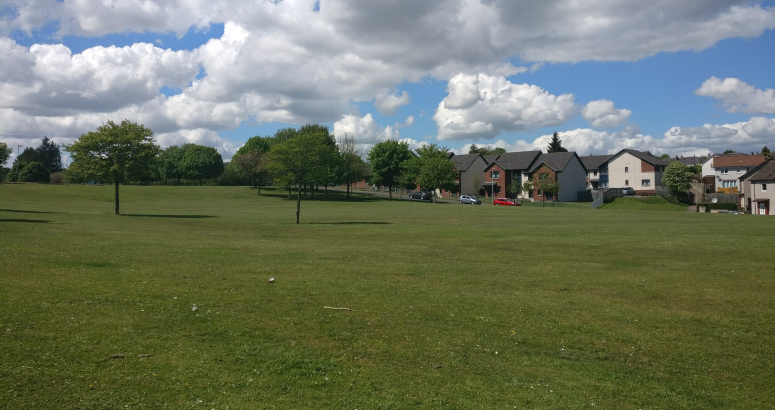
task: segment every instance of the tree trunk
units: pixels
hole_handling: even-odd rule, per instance
[[[389,199],[392,199],[392,185],[390,185],[389,188]]]
[[[258,188],[258,194],[261,195],[261,186],[262,180],[260,179],[259,178],[257,186]]]
[[[317,189],[317,186],[310,185],[311,200],[312,199],[314,199],[314,195]]]
[[[117,180],[115,183],[114,181],[115,191],[115,208],[114,212],[115,216],[120,214],[119,209],[119,183]]]
[[[327,196],[327,191],[328,193],[327,186],[328,188],[327,183],[324,187],[324,200],[328,201],[326,200],[328,199]]]
[[[300,207],[301,197],[301,189],[299,189],[297,197],[296,216],[296,224],[299,224]]]
[[[203,180],[200,176],[200,186],[204,185],[203,184]]]
[[[347,187],[345,188],[347,188],[346,193],[347,191],[347,199],[351,198],[350,197],[351,184],[349,183],[347,183]]]
[[[289,185],[287,186],[288,190],[288,199],[291,199],[291,186]]]

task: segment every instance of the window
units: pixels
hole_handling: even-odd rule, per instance
[[[644,179],[643,181],[642,179],[641,185],[644,186],[648,186],[652,185],[650,183],[650,179]]]
[[[629,180],[625,180],[625,186],[629,186]]]
[[[762,183],[761,186],[761,190],[763,191],[767,191],[767,185],[766,183]]]
[[[725,188],[736,188],[737,186],[737,181],[735,180],[726,180],[722,182],[722,187]]]
[[[491,179],[499,179],[499,171],[491,171]]]
[[[628,173],[629,171],[629,167],[625,167],[625,173]]]
[[[724,174],[728,174],[729,171],[728,168],[723,168],[721,173]]]

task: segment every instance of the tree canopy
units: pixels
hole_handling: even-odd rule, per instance
[[[268,174],[268,168],[269,158],[268,154],[256,150],[254,151],[250,151],[239,156],[234,156],[231,161],[230,165],[233,166],[238,175],[251,181],[251,186],[258,186],[258,193],[260,196],[262,183]]]
[[[272,137],[265,137],[255,136],[248,139],[243,146],[238,149],[235,154],[234,158],[244,155],[251,152],[265,153],[269,151],[271,147],[272,143]]]
[[[8,160],[13,151],[12,150],[12,149],[8,147],[6,143],[0,142],[0,167],[2,167]]]
[[[662,179],[662,183],[674,193],[684,192],[691,188],[691,183],[693,175],[687,166],[678,161],[673,161],[665,169]]]
[[[368,155],[368,160],[371,166],[371,174],[372,184],[388,186],[390,190],[389,196],[392,200],[392,188],[400,183],[403,162],[409,160],[413,155],[410,151],[407,143],[390,139],[376,144],[370,151]]]
[[[43,137],[41,143],[35,150],[37,154],[37,160],[45,166],[50,173],[62,172],[63,168],[61,157],[61,151],[59,146],[47,137]]]
[[[472,144],[469,148],[469,154],[476,154],[489,155],[504,154],[507,152],[506,149],[499,147],[495,147],[491,148],[484,146],[479,146]]]
[[[215,148],[198,145],[193,145],[186,149],[179,164],[179,170],[185,177],[190,179],[199,180],[201,186],[204,179],[210,179],[219,177],[224,172],[224,163],[221,155]]]
[[[318,126],[306,126],[297,132],[296,136],[288,139],[283,142],[273,145],[269,153],[272,162],[269,166],[270,172],[274,175],[276,180],[281,181],[289,186],[298,186],[296,213],[296,223],[299,224],[300,217],[301,187],[310,186],[316,182],[326,166],[327,162],[334,153],[330,143],[332,139],[326,127]]]
[[[340,159],[337,179],[346,185],[347,193],[347,198],[349,198],[352,184],[366,177],[368,168],[362,157],[362,153],[358,147],[354,138],[352,135],[347,134],[341,138],[338,144]]]
[[[555,132],[552,137],[547,149],[547,153],[568,152],[568,150],[562,146],[561,140],[558,132]]]
[[[180,180],[185,176],[180,167],[181,162],[185,153],[190,147],[194,146],[194,144],[185,144],[180,147],[176,145],[170,146],[162,151],[159,157],[159,173],[162,179],[165,181],[170,178],[177,180],[177,185],[180,185]]]
[[[18,179],[19,182],[35,182],[46,183],[50,182],[50,173],[48,169],[41,163],[36,161],[32,161],[24,166],[24,168],[19,172]]]
[[[770,150],[767,146],[764,146],[761,151],[761,153],[764,157],[768,157],[772,154]]]
[[[115,187],[115,214],[119,215],[119,184],[124,182],[128,178],[133,178],[147,172],[159,152],[159,148],[155,143],[152,131],[139,124],[124,120],[119,124],[109,121],[94,131],[84,134],[72,144],[65,147],[73,159],[73,163],[81,174],[87,177],[95,178],[101,181],[113,183]]]

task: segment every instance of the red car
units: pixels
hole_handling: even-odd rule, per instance
[[[520,206],[521,204],[522,203],[515,202],[507,198],[496,198],[494,202],[494,205],[507,206]]]

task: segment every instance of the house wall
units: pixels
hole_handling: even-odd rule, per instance
[[[715,176],[715,173],[713,167],[713,158],[711,158],[707,160],[702,164],[702,176],[704,177],[711,176]]]
[[[609,161],[608,165],[609,183],[609,188],[619,188],[630,187],[634,188],[636,192],[643,193],[654,193],[656,186],[661,185],[661,180],[662,172],[656,172],[653,166],[627,152],[625,152]],[[649,185],[642,185],[642,180],[649,180]]]
[[[720,167],[714,169],[715,175],[715,188],[717,193],[739,193],[739,178],[749,171],[753,167]]]
[[[578,192],[586,190],[587,185],[586,180],[586,176],[587,174],[582,164],[578,158],[574,156],[568,163],[563,171],[558,173],[558,180],[560,183],[560,191],[557,199],[562,202],[574,202],[578,201]]]
[[[478,157],[469,167],[466,171],[460,173],[460,193],[464,195],[479,195],[479,192],[474,187],[475,176],[479,175],[480,182],[482,185],[485,181],[485,176],[484,169],[488,166],[482,157]]]
[[[769,181],[758,181],[754,182],[746,181],[744,183],[744,209],[753,214],[758,214],[758,203],[754,202],[758,199],[769,199],[768,210],[768,215],[774,215],[773,206],[775,206],[775,180],[771,180]],[[748,208],[748,199],[751,199],[751,208]],[[762,189],[765,183],[767,187],[766,191]]]
[[[506,188],[510,182],[511,178],[511,172],[506,172],[503,168],[496,164],[494,164],[490,167],[489,167],[485,173],[485,182],[494,182],[496,187],[494,190],[496,199],[498,197],[506,197]],[[499,178],[495,179],[492,178],[492,171],[499,172]],[[489,186],[485,189],[487,196],[490,196],[491,191]]]

